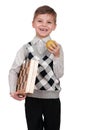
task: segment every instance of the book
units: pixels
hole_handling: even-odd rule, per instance
[[[19,95],[25,95],[27,93],[33,93],[34,91],[36,76],[37,76],[38,64],[39,63],[38,60],[32,59],[29,61],[30,60],[25,60],[23,64],[21,65],[18,77],[16,91],[18,94]]]

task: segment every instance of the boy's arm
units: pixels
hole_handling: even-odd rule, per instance
[[[20,49],[17,53],[15,59],[11,68],[9,71],[9,75],[8,78],[10,89],[10,93],[11,93],[15,92],[16,88],[17,78],[20,68],[20,67],[23,62],[25,58],[28,54],[28,51],[26,45],[25,45],[21,48]]]
[[[60,44],[60,53],[58,57],[54,57],[53,64],[53,66],[54,72],[57,78],[58,79],[62,77],[64,73],[64,57],[63,50]]]

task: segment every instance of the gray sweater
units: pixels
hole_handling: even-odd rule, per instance
[[[27,58],[29,51],[30,51],[29,46],[30,45],[26,44],[24,45],[23,45],[17,53],[11,68],[9,71],[9,79],[10,93],[11,93],[15,92],[16,88],[17,78],[18,72],[19,74],[20,67],[23,62],[26,56]],[[60,46],[60,56],[58,57],[54,57],[52,53],[53,61],[53,70],[57,80],[58,80],[63,76],[64,66],[63,59],[64,61],[63,52],[61,45]],[[30,97],[41,98],[57,98],[59,97],[59,93],[61,89],[60,85],[59,83],[58,90],[55,91],[51,90],[39,90],[35,89],[33,94],[28,94],[26,95]],[[35,37],[31,42],[33,46],[36,53],[37,57],[39,57],[40,60],[41,58],[45,53],[46,50],[45,43],[52,38],[48,37],[47,37],[43,39],[41,39],[41,43],[40,44],[40,39],[37,37]]]

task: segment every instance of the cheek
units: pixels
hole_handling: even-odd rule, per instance
[[[33,28],[37,29],[39,26],[39,25],[40,24],[34,23],[32,24]]]
[[[56,28],[56,25],[53,25],[53,30],[57,29]]]
[[[36,28],[36,22],[32,22],[32,27],[35,28]]]
[[[52,25],[48,27],[52,30],[55,30],[56,26],[54,25]]]

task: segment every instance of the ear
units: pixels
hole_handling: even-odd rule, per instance
[[[34,29],[34,21],[32,21],[32,26]]]
[[[54,24],[53,29],[54,31],[56,29],[57,25],[58,24]]]

